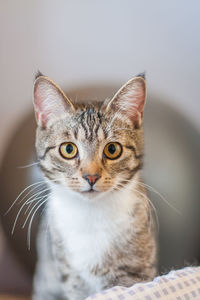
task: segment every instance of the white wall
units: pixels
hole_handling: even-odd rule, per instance
[[[130,0],[83,0],[57,0],[53,1],[47,0],[20,0],[16,1],[8,0],[1,0],[0,5],[0,138],[0,154],[9,135],[9,131],[14,128],[16,123],[31,106],[31,98],[33,75],[37,69],[50,76],[62,86],[74,86],[90,82],[116,82],[123,83],[138,72],[147,71],[148,85],[149,92],[158,95],[161,101],[166,100],[179,109],[192,120],[200,130],[200,102],[199,98],[200,92],[199,76],[200,72],[200,20],[199,16],[200,8],[200,1],[174,0],[163,1],[157,0],[142,0],[138,1]]]

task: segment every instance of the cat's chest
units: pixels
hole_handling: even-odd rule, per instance
[[[105,261],[107,254],[114,250],[116,243],[120,244],[124,238],[127,230],[129,230],[133,222],[133,218],[130,214],[121,212],[115,207],[115,208],[96,206],[81,205],[72,205],[68,202],[64,204],[62,200],[55,197],[51,202],[50,209],[53,220],[52,221],[57,231],[61,238],[61,240],[67,259],[71,266],[80,271],[91,269],[96,266],[101,264]]]

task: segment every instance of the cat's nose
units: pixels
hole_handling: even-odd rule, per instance
[[[101,176],[99,174],[89,175],[91,174],[86,174],[84,176],[83,174],[83,178],[91,185],[91,188]]]

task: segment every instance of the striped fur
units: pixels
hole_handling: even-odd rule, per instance
[[[115,285],[129,286],[139,281],[146,281],[152,279],[156,273],[156,246],[154,228],[149,204],[146,193],[139,176],[139,171],[142,167],[143,159],[143,137],[142,120],[145,97],[145,81],[143,77],[139,76],[133,79],[120,89],[113,99],[95,103],[72,103],[64,94],[58,86],[45,76],[41,75],[36,79],[34,91],[36,118],[38,124],[36,140],[36,147],[41,169],[44,174],[51,189],[46,212],[42,222],[38,238],[38,263],[34,283],[34,300],[55,299],[82,300],[91,294]],[[59,146],[65,142],[72,142],[78,147],[78,155],[73,159],[64,159],[59,152]],[[119,142],[122,146],[122,153],[120,157],[114,160],[108,159],[104,154],[104,147],[111,142]],[[85,173],[90,174],[98,174],[100,178],[95,184],[91,193],[89,182],[84,179]]]

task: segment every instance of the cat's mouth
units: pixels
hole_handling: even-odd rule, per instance
[[[99,192],[97,191],[92,188],[90,189],[82,192],[85,193],[92,193]]]
[[[93,187],[91,187],[91,188],[85,191],[82,191],[82,193],[87,194],[92,194],[95,193],[93,194],[98,193],[98,191],[93,189]]]

